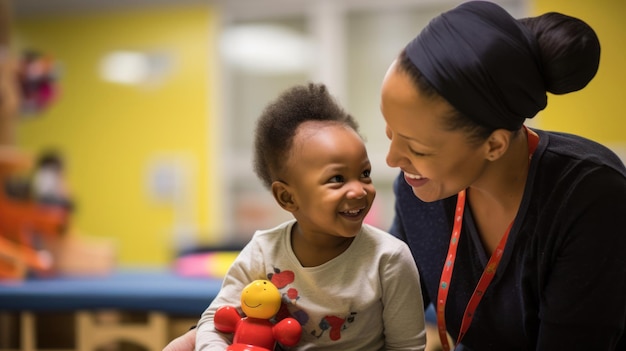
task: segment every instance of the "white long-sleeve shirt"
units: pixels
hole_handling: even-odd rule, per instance
[[[275,284],[283,296],[283,308],[287,308],[291,317],[299,321],[303,329],[301,342],[290,350],[340,350],[344,351],[391,350],[424,350],[426,341],[424,319],[424,310],[418,272],[410,251],[405,243],[389,234],[372,226],[364,225],[348,249],[335,258],[317,267],[302,267],[291,248],[291,232],[295,219],[268,230],[258,231],[244,248],[227,273],[220,292],[203,314],[198,325],[196,351],[218,350],[223,351],[233,337],[214,330],[213,317],[217,307],[227,305],[240,307],[241,290],[255,279],[269,279]]]

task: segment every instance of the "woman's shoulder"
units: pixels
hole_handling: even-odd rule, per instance
[[[540,142],[540,151],[542,151],[542,166],[549,167],[551,163],[558,164],[559,168],[563,169],[566,164],[570,166],[564,168],[575,167],[582,168],[607,167],[611,168],[626,178],[626,168],[623,162],[615,152],[606,146],[595,141],[578,135],[560,132],[537,131],[540,136],[544,140]]]
[[[571,218],[575,218],[578,211],[584,211],[591,206],[611,206],[617,203],[623,205],[626,192],[626,169],[620,158],[607,147],[587,138],[567,133],[553,132],[539,132],[541,140],[538,150],[540,152],[537,162],[533,162],[530,173],[530,181],[532,193],[532,205],[546,213],[552,213],[550,220],[554,220],[557,212],[566,214]]]

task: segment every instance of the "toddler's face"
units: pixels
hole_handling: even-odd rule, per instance
[[[370,176],[371,166],[363,140],[355,131],[343,125],[325,122],[307,122],[299,127],[287,165],[287,182],[290,187],[298,208],[294,215],[303,231],[313,232],[342,237],[353,237],[358,233],[375,197],[375,189]]]

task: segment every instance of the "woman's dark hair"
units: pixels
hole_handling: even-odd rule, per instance
[[[456,109],[452,109],[454,111],[446,116],[444,125],[446,129],[451,131],[460,130],[465,131],[470,142],[474,142],[479,143],[485,140],[495,129],[490,127],[483,126],[477,123]],[[426,79],[408,57],[405,50],[402,50],[398,59],[398,67],[400,71],[408,75],[417,89],[424,97],[432,99],[440,99],[445,100]]]
[[[266,188],[270,188],[273,181],[279,179],[289,155],[298,127],[303,123],[309,121],[325,121],[342,124],[358,132],[358,125],[354,118],[346,112],[329,93],[325,85],[311,83],[307,85],[298,85],[286,90],[275,100],[267,105],[258,120],[256,125],[254,147],[254,158],[253,162],[254,170]]]
[[[593,29],[580,19],[554,12],[550,12],[536,17],[525,18],[517,20],[536,40],[540,53],[542,72],[546,91],[556,94],[563,94],[579,90],[586,86],[596,74],[599,65],[600,51],[600,43]],[[496,128],[483,126],[462,113],[455,108],[455,112],[446,116],[445,125],[448,130],[462,130],[466,132],[471,140],[479,142],[485,140]],[[420,93],[429,98],[440,98],[445,100],[427,80],[409,58],[404,49],[398,57],[399,69],[408,75]]]
[[[580,19],[554,12],[550,12],[539,16],[520,19],[519,21],[533,33],[537,40],[540,49],[546,90],[554,94],[563,94],[576,91],[585,87],[595,75],[599,67],[600,53],[600,44],[597,35],[589,25]]]

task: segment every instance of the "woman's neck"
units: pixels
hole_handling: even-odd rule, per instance
[[[521,133],[511,138],[511,142],[507,151],[504,155],[489,165],[481,179],[469,188],[467,198],[478,230],[483,241],[484,248],[491,253],[510,224],[515,219],[523,197],[529,165],[529,154],[526,133]]]
[[[468,198],[475,197],[475,199],[490,205],[494,210],[498,209],[505,212],[510,211],[517,211],[520,202],[523,195],[529,167],[529,155],[527,137],[525,132],[522,132],[512,137],[507,151],[498,159],[490,163],[484,173],[479,180],[470,186],[468,193]]]

